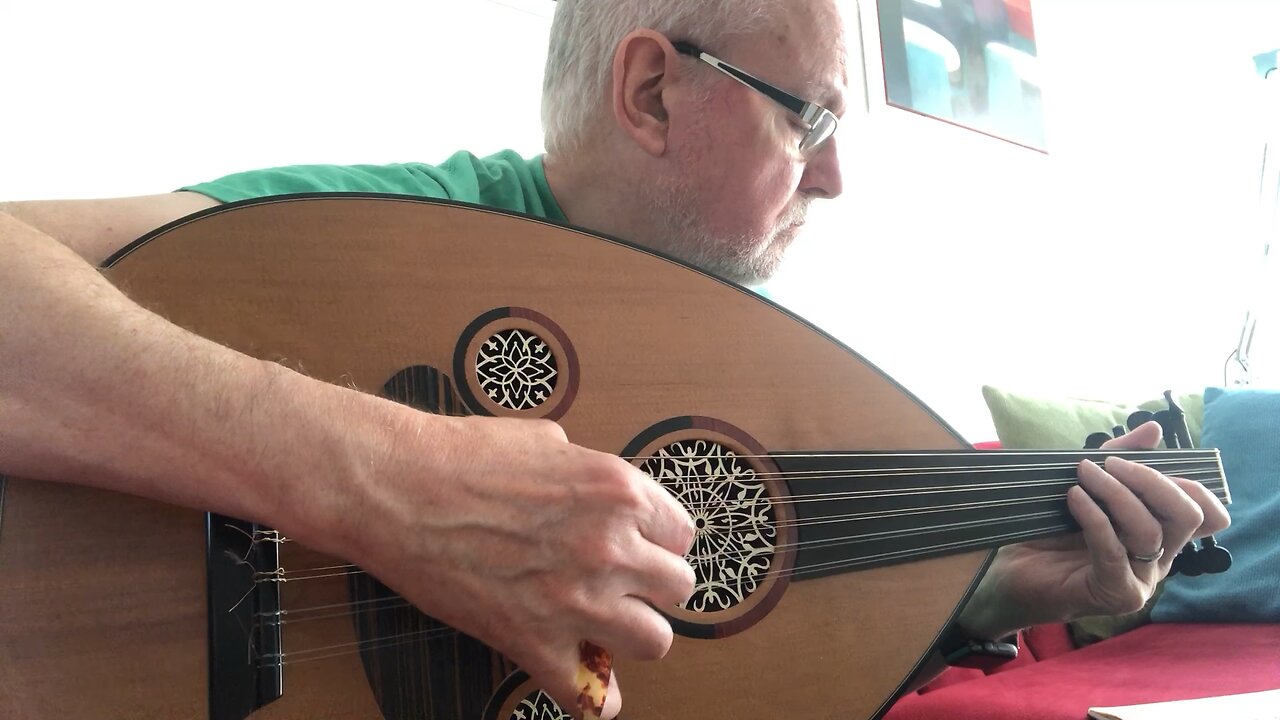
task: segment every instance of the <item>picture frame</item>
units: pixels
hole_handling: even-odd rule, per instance
[[[860,0],[858,9],[868,100],[871,109],[883,105],[970,130],[1042,153],[1048,153],[1044,119],[1042,77],[1036,43],[1031,0]]]

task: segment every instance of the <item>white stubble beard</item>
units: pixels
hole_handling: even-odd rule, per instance
[[[686,182],[678,180],[662,186],[646,185],[641,191],[645,205],[652,210],[651,246],[703,270],[744,286],[755,286],[763,283],[777,270],[789,246],[805,221],[811,198],[800,196],[784,213],[764,237],[748,233],[726,236],[717,236],[707,229],[697,206],[696,193]]]

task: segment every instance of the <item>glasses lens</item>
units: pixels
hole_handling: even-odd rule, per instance
[[[819,149],[835,132],[837,125],[837,119],[834,114],[828,111],[824,111],[819,116],[811,129],[802,140],[800,149],[802,153],[810,153]]]

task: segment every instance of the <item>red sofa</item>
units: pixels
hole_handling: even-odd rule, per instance
[[[883,720],[1026,720],[1084,720],[1090,707],[1136,704],[1280,689],[1280,624],[1173,624],[1153,623],[1076,650],[1064,625],[1040,626],[1022,634],[1020,656],[989,674],[973,669],[951,668],[919,691],[902,697]]]

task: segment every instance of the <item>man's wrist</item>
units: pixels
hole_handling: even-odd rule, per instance
[[[400,407],[365,393],[312,379],[275,363],[262,360],[264,398],[269,407],[259,419],[262,433],[275,433],[280,443],[267,461],[255,469],[266,472],[259,497],[268,523],[314,550],[345,558],[360,539],[367,493],[385,453],[386,433]]]
[[[983,579],[957,618],[956,623],[958,630],[966,637],[980,641],[1000,641],[1016,633],[1026,625],[1020,619],[1016,608],[1010,606],[1000,594],[994,583],[990,572]]]

